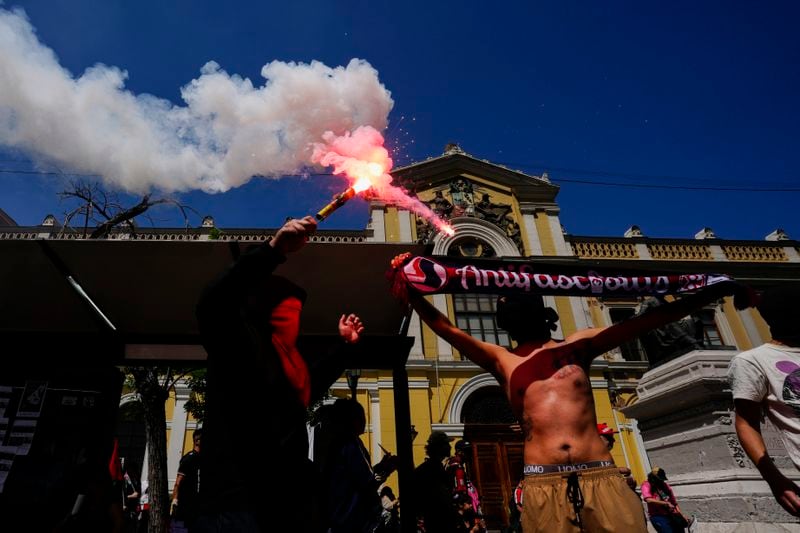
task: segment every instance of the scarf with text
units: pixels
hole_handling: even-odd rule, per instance
[[[462,258],[435,258],[405,254],[395,258],[387,275],[392,283],[392,291],[397,297],[405,299],[409,287],[423,294],[452,293],[476,293],[495,294],[526,293],[545,295],[610,297],[679,294],[688,293],[717,283],[733,281],[730,276],[717,274],[679,274],[632,276],[606,276],[592,272],[577,275],[569,274],[536,273],[536,263],[492,261],[482,260],[478,263]]]

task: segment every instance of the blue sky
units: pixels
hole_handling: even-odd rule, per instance
[[[226,71],[262,84],[261,67],[272,61],[321,62],[330,67],[346,65],[355,57],[369,62],[394,102],[384,134],[398,166],[441,154],[446,143],[458,142],[467,153],[536,175],[545,170],[560,187],[561,223],[574,235],[619,236],[634,223],[648,236],[690,238],[703,226],[711,227],[722,238],[759,240],[779,226],[799,240],[800,163],[797,156],[800,116],[800,42],[796,29],[800,6],[795,2],[507,2],[307,2],[247,2],[79,0],[43,1],[5,2],[4,8],[22,7],[42,44],[52,49],[61,65],[77,77],[98,62],[127,71],[124,89],[136,95],[149,94],[182,106],[181,87],[199,76],[201,67],[212,59]],[[212,214],[220,227],[276,227],[287,217],[313,213],[345,184],[331,175],[276,179],[258,178],[224,193],[187,192],[177,196],[202,214]],[[38,224],[47,213],[61,214],[67,208],[56,198],[64,177],[14,172],[54,170],[46,164],[31,165],[29,151],[4,148],[0,153],[0,206],[21,224]],[[363,229],[368,217],[364,202],[356,199],[323,223],[326,229]],[[158,225],[180,225],[176,213],[164,207],[153,214]]]

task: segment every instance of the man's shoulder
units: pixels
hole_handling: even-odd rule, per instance
[[[190,465],[198,462],[200,458],[200,454],[193,450],[183,455],[180,461],[180,465]]]
[[[731,360],[732,365],[735,363],[742,361],[747,361],[752,363],[756,363],[761,359],[770,357],[780,355],[779,349],[775,346],[768,343],[763,344],[747,350],[745,350],[735,355]]]
[[[561,343],[569,343],[593,337],[600,333],[609,328],[603,327],[596,327],[594,328],[587,328],[581,329],[571,334],[564,339]]]

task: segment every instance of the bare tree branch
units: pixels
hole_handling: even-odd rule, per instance
[[[148,193],[141,199],[139,203],[129,208],[119,212],[109,218],[104,222],[98,225],[88,238],[92,239],[105,238],[115,226],[121,223],[129,221],[142,214],[155,205],[165,203],[165,200],[150,200],[150,194]]]
[[[115,194],[106,191],[98,183],[90,183],[79,180],[72,180],[68,188],[57,195],[63,200],[80,202],[79,206],[65,214],[64,225],[60,232],[60,236],[69,230],[69,226],[76,216],[83,216],[83,237],[93,239],[104,238],[108,236],[115,227],[124,224],[133,235],[136,231],[135,219],[139,216],[146,216],[154,226],[153,220],[149,213],[145,214],[150,208],[162,204],[169,204],[177,208],[180,212],[187,230],[191,228],[190,213],[200,216],[197,211],[173,198],[165,198],[153,199],[150,193],[144,195],[138,203],[130,207],[124,207]],[[94,229],[89,228],[90,224],[94,224]]]
[[[83,212],[85,206],[80,206],[65,214],[64,222],[61,229],[58,234],[59,239],[63,236],[67,230],[73,230],[69,226],[70,221],[74,216],[78,215]]]

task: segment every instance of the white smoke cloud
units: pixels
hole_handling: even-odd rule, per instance
[[[310,161],[311,143],[319,141],[326,130],[340,134],[366,124],[383,131],[393,104],[389,91],[380,83],[377,71],[364,60],[354,59],[345,67],[331,68],[317,61],[308,64],[273,61],[262,68],[265,85],[256,88],[250,80],[226,73],[213,61],[201,69],[201,75],[182,88],[183,107],[151,95],[135,95],[125,89],[127,73],[117,68],[98,64],[76,77],[61,66],[54,52],[39,41],[23,10],[0,10],[0,144],[20,149],[37,159],[53,163],[74,172],[101,175],[107,183],[135,193],[154,188],[169,192],[199,189],[209,192],[223,191],[246,183],[254,175],[273,177],[295,173]]]

